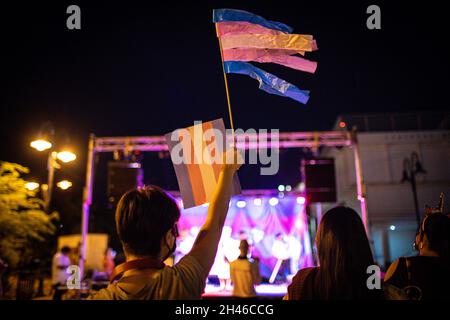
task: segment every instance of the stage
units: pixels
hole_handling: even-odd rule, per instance
[[[314,265],[307,217],[305,210],[306,202],[303,196],[293,191],[283,193],[272,190],[260,190],[256,193],[244,190],[241,195],[234,197],[230,203],[230,207],[227,216],[213,267],[209,275],[224,279],[229,279],[229,262],[236,260],[239,255],[239,246],[240,240],[246,239],[250,245],[250,253],[252,257],[258,260],[260,273],[262,277],[279,283],[284,280],[279,279],[282,273],[286,275],[294,274],[300,269]],[[206,218],[207,205],[188,209],[181,209],[181,215],[178,225],[180,233],[175,254],[177,262],[190,251],[200,227]],[[276,264],[282,260],[286,260],[283,266]],[[182,208],[181,199],[176,198]]]

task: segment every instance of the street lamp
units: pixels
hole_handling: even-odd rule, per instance
[[[33,191],[40,187],[39,183],[33,182],[26,182],[25,184],[25,188],[30,191]]]
[[[39,151],[44,151],[50,149],[51,149],[52,145],[51,142],[48,141],[43,139],[39,139],[32,141],[30,144],[30,146]]]
[[[61,151],[63,152],[58,152],[56,157],[63,162],[66,163],[73,161],[76,159],[76,155],[73,152],[69,151]]]
[[[67,190],[68,189],[72,186],[72,182],[71,182],[67,180],[63,180],[57,183],[57,187],[58,187],[63,190]]]
[[[44,203],[45,211],[48,212],[50,208],[51,199],[52,195],[54,180],[54,173],[56,169],[60,169],[61,167],[60,163],[58,163],[58,160],[64,163],[66,163],[76,160],[76,155],[72,151],[68,150],[63,150],[59,152],[55,150],[55,145],[50,141],[54,141],[55,137],[55,131],[51,123],[49,122],[44,124],[39,133],[38,138],[30,143],[30,146],[37,150],[41,152],[48,150],[47,168],[48,174],[46,188],[43,188],[44,194]],[[65,190],[71,187],[73,183],[67,181],[63,183],[61,189]]]
[[[418,227],[419,230],[420,226],[420,219],[421,221],[418,203],[417,193],[416,180],[416,174],[426,174],[426,170],[424,170],[422,165],[419,160],[419,156],[417,152],[413,152],[410,158],[405,158],[403,162],[403,176],[401,181],[402,183],[408,181],[410,182],[414,201],[416,218]]]

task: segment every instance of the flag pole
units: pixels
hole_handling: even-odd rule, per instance
[[[220,39],[218,30],[217,23],[215,23],[216,33],[218,39],[220,51],[222,66],[223,73],[225,86],[226,95],[228,108],[229,118],[232,131],[232,141],[233,145],[235,144],[234,133],[234,126],[232,112],[230,98],[228,84],[227,77],[224,66],[224,62],[222,45]]]

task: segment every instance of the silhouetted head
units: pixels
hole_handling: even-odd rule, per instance
[[[243,257],[248,255],[249,247],[249,245],[247,241],[246,240],[242,240],[241,239],[239,248],[240,250],[240,256],[242,256]]]
[[[367,287],[367,267],[374,264],[373,258],[369,243],[363,223],[357,212],[350,208],[340,206],[329,210],[323,217],[318,228],[316,239],[317,252],[320,264],[319,274],[320,282],[317,284],[320,297],[326,299],[359,299],[369,298],[371,294]]]
[[[115,217],[117,231],[124,248],[125,254],[140,257],[148,256],[158,258],[165,257],[173,251],[175,247],[178,230],[176,224],[180,216],[180,212],[175,200],[159,187],[153,186],[149,186],[129,191],[122,196],[117,206]]]
[[[420,253],[431,252],[445,259],[450,259],[450,220],[449,216],[439,212],[426,215],[421,223],[420,230],[416,238],[416,242],[418,245]]]

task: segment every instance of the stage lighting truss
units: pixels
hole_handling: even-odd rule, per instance
[[[309,132],[284,132],[274,135],[267,133],[265,139],[261,139],[261,134],[244,134],[246,139],[239,139],[239,134],[236,135],[237,147],[244,149],[278,148],[282,149],[291,148],[309,148],[315,152],[321,147],[352,147],[354,154],[356,176],[357,198],[360,202],[362,218],[370,239],[368,226],[367,205],[361,164],[360,153],[357,138],[356,128],[350,131],[343,130],[335,131]],[[123,152],[125,156],[135,151],[148,152],[168,152],[168,147],[164,136],[119,137],[96,137],[92,134],[89,140],[86,171],[86,182],[83,197],[82,233],[81,250],[81,258],[79,264],[81,274],[83,274],[86,254],[87,235],[89,216],[89,211],[92,200],[95,154],[102,152]],[[275,199],[271,202],[275,205]]]
[[[278,147],[281,149],[290,148],[308,148],[352,146],[352,132],[348,131],[326,131],[324,132],[288,132],[280,133],[276,136],[269,133],[265,134],[245,134],[245,139],[240,139],[240,134],[236,134],[237,148],[250,149]],[[107,152],[122,151],[125,153],[138,150],[144,152],[153,152],[168,151],[168,147],[164,136],[145,136],[141,137],[93,137],[95,152]]]

